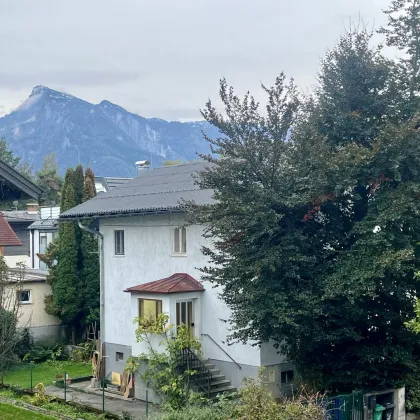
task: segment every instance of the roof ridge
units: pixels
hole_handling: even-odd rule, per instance
[[[156,195],[160,194],[173,193],[183,192],[190,191],[199,191],[203,190],[199,188],[195,188],[193,189],[172,190],[170,190],[155,192],[139,193],[133,194],[115,195],[106,197],[105,195],[100,195],[95,197],[94,200],[100,200],[118,198],[128,197],[143,196]]]
[[[174,288],[181,282],[183,278],[181,277],[176,281],[175,281],[173,285],[169,288],[168,287],[168,292],[169,292]],[[174,274],[167,279],[170,280],[170,278],[175,276],[180,273],[176,273]]]

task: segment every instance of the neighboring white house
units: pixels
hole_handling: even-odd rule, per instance
[[[56,206],[50,206],[48,207],[41,207],[40,212],[40,218],[28,226],[28,233],[30,238],[29,267],[33,269],[37,269],[46,270],[47,268],[44,262],[39,259],[38,254],[44,254],[49,244],[54,241],[58,233],[58,224],[57,220],[60,213],[60,207]]]
[[[16,294],[16,299],[19,299],[21,305],[18,323],[18,326],[22,328],[29,328],[35,341],[57,341],[61,336],[62,332],[61,321],[57,318],[46,313],[44,298],[51,294],[51,286],[46,282],[47,271],[26,269],[25,270],[15,269],[10,269],[10,286],[13,290],[16,282],[20,285]]]
[[[143,172],[137,178],[61,214],[60,221],[90,218],[99,219],[99,231],[103,238],[101,257],[103,281],[102,301],[104,315],[102,325],[101,337],[105,345],[106,373],[117,372],[122,373],[128,357],[148,351],[144,343],[136,343],[134,318],[161,313],[168,313],[170,323],[176,325],[180,323],[188,324],[196,337],[201,341],[204,359],[215,366],[213,373],[227,389],[230,381],[233,387],[239,387],[243,378],[247,376],[256,376],[261,365],[267,367],[266,378],[274,395],[278,396],[283,391],[290,389],[288,383],[292,376],[291,367],[272,345],[253,346],[249,344],[227,344],[227,337],[230,333],[228,324],[224,321],[230,319],[230,311],[227,306],[218,296],[220,290],[207,283],[202,283],[199,268],[208,264],[208,259],[201,252],[202,245],[211,246],[210,241],[203,239],[203,227],[198,225],[184,227],[185,215],[180,205],[180,200],[193,200],[199,204],[212,204],[212,190],[202,190],[194,183],[194,175],[206,167],[204,161],[165,167]],[[144,384],[136,379],[136,398],[144,397]]]

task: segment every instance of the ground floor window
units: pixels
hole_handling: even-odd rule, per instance
[[[152,322],[156,320],[158,316],[162,313],[162,300],[143,299],[139,299],[139,318],[143,321],[148,321]]]
[[[293,382],[294,376],[294,372],[293,370],[289,370],[287,371],[282,371],[281,374],[281,384],[288,384]]]

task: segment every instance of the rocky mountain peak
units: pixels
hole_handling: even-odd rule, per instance
[[[179,160],[183,161],[196,159],[197,153],[209,153],[208,145],[201,134],[202,129],[211,137],[217,136],[217,131],[205,122],[191,123],[170,122],[155,118],[144,118],[106,100],[95,105],[69,94],[54,90],[42,85],[33,87],[31,94],[15,111],[0,118],[0,137],[5,137],[10,147],[26,162],[33,165],[36,170],[41,167],[44,156],[54,152],[62,174],[69,167],[82,163],[85,167],[90,166],[98,176],[132,177],[136,173],[134,162],[140,160],[152,160],[155,166],[159,166],[165,160]]]

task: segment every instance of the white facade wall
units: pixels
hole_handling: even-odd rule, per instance
[[[30,290],[30,302],[21,305],[21,315],[19,319],[19,327],[39,327],[56,326],[61,324],[61,321],[57,318],[46,313],[45,308],[45,303],[44,301],[45,297],[52,294],[51,286],[45,282],[27,282],[22,285],[22,290]]]
[[[4,256],[4,259],[6,263],[9,268],[14,268],[16,267],[18,263],[23,263],[28,267],[30,267],[31,263],[30,257],[26,255],[19,255],[15,256]]]
[[[52,230],[45,231],[41,231],[36,229],[30,231],[30,255],[28,258],[28,262],[27,266],[34,269],[38,269],[47,270],[46,264],[41,262],[38,256],[40,252],[40,235],[46,235],[46,248],[53,241],[56,234],[56,232]]]
[[[37,230],[30,230],[30,263],[28,266],[34,269],[39,269],[40,267],[40,262],[39,258],[37,254],[39,253],[39,231]]]
[[[100,219],[100,230],[104,237],[104,270],[105,330],[102,337],[104,342],[132,346],[134,355],[142,349],[135,342],[133,319],[137,314],[136,295],[124,292],[126,288],[167,277],[178,272],[187,273],[198,280],[202,279],[198,268],[208,264],[206,257],[200,252],[205,240],[202,236],[203,230],[201,226],[187,226],[187,256],[174,256],[172,252],[173,248],[173,229],[183,223],[182,214],[167,214],[163,215],[121,217],[121,218]],[[249,345],[234,344],[226,346],[229,325],[220,320],[230,318],[230,312],[226,305],[218,298],[218,289],[212,289],[212,285],[204,283],[205,291],[200,294],[200,321],[198,327],[201,334],[209,334],[237,363],[254,366],[260,366],[260,349]],[[201,338],[204,357],[228,362],[233,362],[221,349],[206,336]],[[114,230],[125,229],[125,256],[114,256]],[[164,310],[174,313],[174,304],[170,305],[165,299]]]

